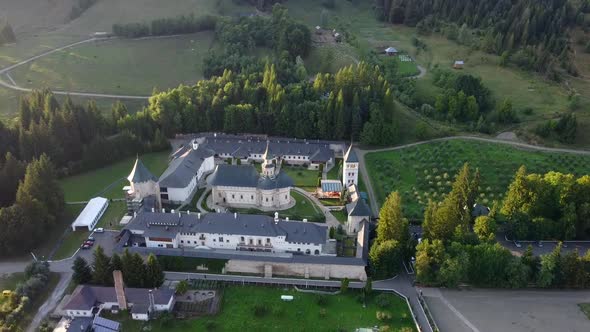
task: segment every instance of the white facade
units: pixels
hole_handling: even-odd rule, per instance
[[[167,202],[180,203],[185,202],[196,189],[198,185],[203,179],[204,175],[213,171],[215,166],[214,156],[212,156],[204,159],[197,172],[186,187],[174,187],[170,186],[166,187],[159,185],[160,197],[166,197],[161,195],[167,195]]]
[[[346,225],[346,229],[348,234],[355,234],[360,231],[361,225],[360,226],[361,221],[369,219],[368,218],[368,216],[351,216],[349,215],[347,219]]]
[[[290,187],[271,190],[265,190],[253,187],[240,187],[218,186],[213,186],[212,197],[214,203],[219,205],[240,206],[252,206],[253,208],[260,207],[270,208],[274,207],[279,208],[287,205],[291,202]]]
[[[149,315],[146,313],[132,313],[132,319],[135,320],[144,321],[148,321],[149,319]]]
[[[66,315],[69,317],[92,317],[92,309],[88,310],[66,310]]]
[[[179,247],[184,247],[193,248],[204,247],[212,249],[220,249],[273,252],[277,253],[284,252],[299,252],[312,255],[321,255],[323,244],[305,243],[304,242],[296,243],[287,242],[284,236],[269,237],[265,236],[241,235],[202,233],[201,233],[179,233],[172,243],[178,243]],[[150,247],[147,241],[145,246]]]
[[[358,186],[358,181],[359,163],[357,162],[343,162],[343,176],[342,178],[343,184],[346,188],[347,187],[354,184]]]

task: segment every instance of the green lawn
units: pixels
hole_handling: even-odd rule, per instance
[[[64,214],[58,223],[45,233],[45,241],[39,244],[39,246],[32,251],[39,259],[47,258],[63,235],[65,231],[70,229],[71,224],[82,210],[85,205],[66,205],[65,207]],[[29,255],[27,259],[30,257]]]
[[[412,219],[421,219],[424,207],[428,199],[439,200],[449,191],[453,178],[464,162],[469,162],[472,167],[479,168],[481,175],[479,195],[476,201],[490,206],[494,200],[501,200],[518,167],[525,165],[529,172],[537,172],[544,173],[552,170],[580,175],[590,173],[590,156],[584,156],[521,150],[505,145],[480,142],[454,140],[426,144],[395,151],[372,153],[366,155],[367,168],[378,200],[380,205],[391,191],[398,191],[402,196],[406,216]]]
[[[320,176],[319,171],[315,170],[309,170],[304,167],[285,166],[281,167],[281,172],[284,172],[291,177],[294,182],[294,186],[299,187],[310,187],[317,188],[318,178]]]
[[[580,303],[578,305],[583,313],[590,319],[590,303]]]
[[[214,40],[214,32],[203,32],[195,34],[168,38],[131,40],[119,39],[89,43],[54,53],[13,70],[11,76],[21,87],[40,88],[49,86],[55,89],[104,93],[150,95],[154,88],[161,90],[178,86],[182,83],[191,85],[203,77],[202,61]]]
[[[203,193],[206,189],[207,188],[199,188],[193,197],[193,198],[190,203],[183,208],[182,211],[196,211],[198,210],[197,203],[199,199]]]
[[[280,289],[249,286],[245,287],[229,287],[224,290],[221,310],[218,315],[211,317],[204,317],[191,320],[173,320],[169,326],[163,327],[161,323],[157,321],[146,323],[132,321],[128,315],[115,317],[123,324],[123,331],[140,332],[145,325],[149,326],[152,332],[165,331],[169,332],[182,331],[338,331],[353,331],[357,328],[379,326],[386,325],[376,319],[376,311],[389,311],[392,315],[392,319],[386,323],[395,331],[415,331],[415,326],[407,305],[403,299],[391,294],[386,295],[390,302],[389,306],[383,309],[377,307],[373,298],[369,299],[366,309],[356,299],[359,293],[352,290],[343,295],[326,295],[328,303],[319,306],[316,294],[300,293],[290,289]],[[291,302],[281,301],[280,295],[293,295],[295,299]],[[261,307],[262,314],[254,315],[254,306]]]
[[[323,73],[329,72],[330,73],[336,73],[341,68],[358,63],[359,59],[359,55],[356,49],[348,44],[344,43],[339,43],[335,44],[330,44],[318,45],[312,48],[308,56],[303,60],[309,76],[314,75],[320,72]]]
[[[334,217],[342,224],[346,223],[348,216],[345,208],[341,210],[336,211],[332,210],[331,212]]]
[[[278,212],[281,217],[288,217],[293,220],[309,219],[309,221],[318,222],[325,222],[325,217],[320,209],[309,199],[303,195],[297,192],[292,190],[290,195],[295,199],[296,203],[294,207],[284,210]],[[266,212],[256,209],[230,208],[231,211],[235,211],[240,213],[255,214],[261,214],[274,215],[274,212]]]
[[[16,272],[18,273],[6,274],[0,275],[0,291],[5,290],[13,290],[16,288],[17,284],[23,281],[24,281],[24,272]]]
[[[327,175],[327,179],[336,180],[340,180],[341,176],[341,166],[342,160],[343,159],[339,158],[335,160],[335,164],[330,171],[328,171]]]
[[[124,160],[102,168],[77,175],[65,178],[60,181],[65,194],[65,201],[78,201],[87,200],[95,196],[100,193],[107,198],[123,198],[122,187],[128,184],[127,180],[121,180],[120,183],[114,185],[106,192],[102,193],[109,185],[116,181],[127,177],[131,171],[136,157],[130,157]],[[150,153],[139,157],[146,166],[155,176],[159,176],[166,168],[168,164],[169,152],[164,152]]]
[[[127,210],[126,202],[122,201],[113,201],[109,202],[109,206],[97,224],[96,228],[101,227],[107,229],[121,229],[123,228],[119,223],[123,216],[126,214]]]

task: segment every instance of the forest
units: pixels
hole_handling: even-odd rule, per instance
[[[589,9],[587,1],[581,1],[578,6],[574,6],[571,1],[565,0],[417,0],[375,0],[375,11],[378,18],[388,22],[416,27],[420,33],[428,33],[437,32],[445,34],[450,39],[492,53],[500,55],[504,53],[515,56],[515,63],[533,70],[547,73],[550,78],[558,79],[557,68],[562,67],[571,74],[577,75],[577,69],[570,63],[573,51],[568,41],[568,28],[578,25],[588,28],[589,23],[585,20],[584,15]],[[526,59],[525,63],[519,63],[518,59]]]
[[[165,137],[156,129],[140,139],[134,133],[119,126],[118,121],[129,113],[121,103],[114,104],[110,117],[103,116],[92,101],[86,107],[74,104],[68,97],[61,106],[50,91],[35,91],[22,97],[19,106],[19,119],[9,125],[0,122],[0,170],[0,181],[3,185],[0,195],[0,252],[2,256],[9,256],[26,252],[43,241],[44,232],[59,223],[64,209],[64,199],[62,190],[57,181],[58,177],[75,174],[87,170],[98,168],[137,153],[167,149],[169,144]]]
[[[395,274],[401,262],[414,256],[417,281],[425,285],[455,287],[462,283],[483,287],[519,288],[533,286],[544,288],[590,288],[590,252],[582,256],[575,250],[563,254],[561,243],[549,254],[535,256],[530,246],[521,257],[515,256],[508,249],[497,243],[495,237],[498,230],[504,226],[517,239],[554,240],[587,239],[590,231],[588,220],[590,184],[588,175],[577,179],[572,175],[551,172],[545,175],[527,174],[524,166],[518,171],[501,206],[496,204],[487,216],[473,216],[472,207],[478,194],[480,179],[479,172],[465,164],[456,176],[451,192],[439,202],[430,201],[424,213],[422,239],[419,243],[409,236],[408,221],[402,214],[402,202],[397,192],[391,193],[381,208],[376,232],[377,236],[370,250],[370,270],[374,277],[387,277]]]

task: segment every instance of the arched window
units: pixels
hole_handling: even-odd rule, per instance
[[[314,252],[315,255],[319,255],[320,251],[319,253],[319,250],[316,249]]]
[[[308,249],[304,252],[308,255],[311,253],[310,249]]]

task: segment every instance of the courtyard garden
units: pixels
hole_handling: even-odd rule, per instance
[[[292,220],[298,220],[307,219],[311,222],[325,222],[325,217],[319,207],[307,197],[293,190],[292,189],[291,195],[296,202],[294,206],[285,210],[279,211],[280,218],[288,217]],[[267,212],[252,208],[248,209],[242,208],[230,208],[230,212],[235,212],[247,214],[263,214],[271,216],[274,216],[274,212]]]
[[[397,295],[373,292],[368,298],[365,308],[359,292],[350,290],[340,295],[322,295],[298,292],[293,289],[267,288],[251,286],[242,287],[231,286],[224,289],[221,310],[216,316],[206,317],[190,320],[178,320],[154,321],[147,323],[132,321],[128,315],[115,317],[123,323],[122,331],[137,332],[142,331],[147,325],[152,332],[165,331],[173,332],[178,331],[353,331],[358,327],[389,326],[389,331],[415,331],[413,320],[405,301]],[[295,298],[290,302],[281,301],[281,295],[291,295]]]
[[[440,201],[450,190],[455,174],[466,161],[474,168],[478,168],[481,174],[479,192],[477,202],[486,205],[502,200],[509,184],[518,168],[524,164],[529,172],[540,173],[555,171],[579,175],[590,174],[590,157],[564,153],[551,153],[519,149],[507,145],[463,140],[454,140],[450,141],[435,142],[393,151],[366,154],[367,167],[376,196],[380,205],[391,191],[398,191],[402,196],[406,216],[412,220],[420,220],[428,200]]]

